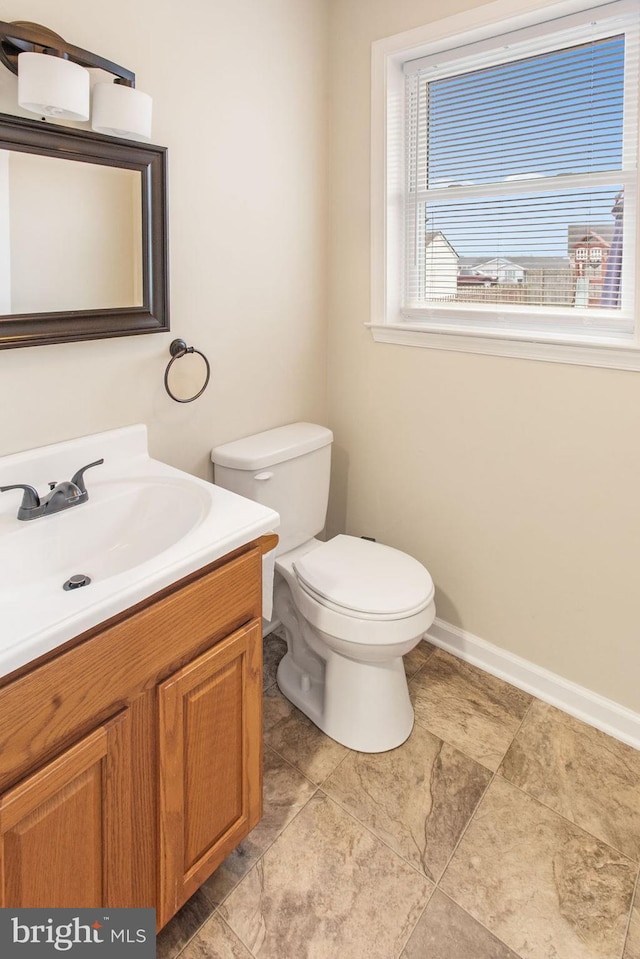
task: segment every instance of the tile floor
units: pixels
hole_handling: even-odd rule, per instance
[[[355,753],[327,738],[278,692],[274,673],[286,644],[274,633],[265,641],[265,771],[263,820],[158,937],[158,959],[408,959],[640,959],[640,753],[491,676],[423,642],[405,661],[417,721],[411,736],[401,748],[378,755]]]

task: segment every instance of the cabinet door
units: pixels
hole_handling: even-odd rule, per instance
[[[109,722],[99,727],[51,762],[0,796],[0,905],[4,907],[70,907],[125,906],[131,890],[130,725],[128,712],[124,711]]]
[[[234,633],[164,682],[159,688],[160,814],[160,924],[166,922],[257,823],[262,814],[262,650],[261,623],[254,623]]]

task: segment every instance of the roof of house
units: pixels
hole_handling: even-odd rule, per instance
[[[577,244],[586,243],[592,245],[609,247],[611,244],[615,227],[615,220],[610,223],[588,225],[569,225],[568,230],[568,250],[571,251]]]
[[[520,269],[525,269],[522,265],[510,259],[502,257],[496,257],[483,261],[477,265],[479,268],[490,267],[493,269],[513,268]]]
[[[447,245],[453,254],[456,258],[460,259],[457,253],[449,241],[444,234],[440,231],[433,231],[429,232],[425,232],[425,247],[428,247],[437,238],[441,238]]]
[[[525,270],[546,269],[570,269],[570,262],[568,257],[558,256],[523,256],[517,255],[517,259],[511,260],[503,257],[505,263],[510,263]],[[490,262],[486,258],[470,257],[460,257],[460,266],[478,268]]]

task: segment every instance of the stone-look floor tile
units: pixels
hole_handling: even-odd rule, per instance
[[[634,907],[631,915],[631,919],[623,959],[640,959],[640,886],[638,886],[635,899]]]
[[[408,679],[414,676],[427,660],[435,652],[435,647],[425,640],[421,640],[419,644],[411,651],[403,657],[405,673]]]
[[[277,752],[315,783],[321,784],[347,754],[349,750],[328,737],[299,710],[285,698],[276,686],[272,686],[264,694],[264,742]]]
[[[351,753],[326,781],[322,788],[340,803],[346,810],[375,833],[400,855],[434,881],[438,881],[464,829],[467,825],[492,776],[490,772],[451,746],[442,742],[422,727],[416,725],[409,739],[398,749],[376,754]]]
[[[445,741],[455,746],[493,771],[497,769],[515,735],[532,700],[531,696],[495,677],[438,649],[410,682],[409,687],[417,722]]]
[[[211,915],[214,908],[202,889],[199,889],[159,933],[156,939],[157,959],[173,959],[178,955],[185,945]]]
[[[214,915],[211,919],[206,922],[181,955],[179,959],[252,959],[251,954],[218,915]]]
[[[640,861],[640,752],[546,704],[535,701],[502,764],[500,774],[564,816],[635,860]]]
[[[276,675],[278,666],[287,649],[286,641],[279,632],[275,630],[264,638],[263,645],[263,689],[265,690],[276,682]]]
[[[618,959],[622,952],[637,869],[635,863],[503,780],[497,777],[492,782],[441,881],[441,889],[520,956],[524,959]]]
[[[264,752],[263,805],[263,818],[245,839],[224,861],[212,876],[205,883],[203,888],[213,905],[217,906],[244,876],[288,824],[308,801],[317,787],[279,756],[267,747]]]
[[[317,793],[220,907],[220,913],[257,959],[363,959],[396,959],[430,896],[433,886],[325,795]]]
[[[519,959],[515,954],[458,906],[437,890],[429,902],[399,959]]]

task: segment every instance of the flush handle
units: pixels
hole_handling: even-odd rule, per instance
[[[269,471],[264,471],[254,475],[254,480],[261,481],[265,481],[269,480],[274,476],[273,472]]]

